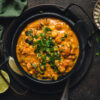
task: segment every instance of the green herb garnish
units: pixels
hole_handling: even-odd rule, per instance
[[[35,35],[34,38],[37,39],[39,37],[39,33],[38,35]]]
[[[63,37],[60,39],[63,41],[65,41],[65,38]]]
[[[34,31],[30,29],[25,32],[26,36],[31,36],[33,39],[33,33],[32,35],[33,32]]]
[[[64,47],[64,45],[60,45],[63,47]]]
[[[65,50],[63,49],[59,51],[61,52],[61,53]]]
[[[43,37],[45,35],[42,33],[40,33],[40,36]]]
[[[52,31],[49,27],[45,27],[44,32],[47,33],[48,31]]]
[[[65,32],[64,37],[67,37],[67,34]]]
[[[38,72],[37,65],[32,63],[31,64],[34,68],[36,72]]]
[[[31,39],[30,41],[28,37],[25,41],[27,43],[31,45],[33,44],[33,41]]]

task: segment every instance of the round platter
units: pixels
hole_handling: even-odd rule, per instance
[[[54,12],[62,14],[66,14],[61,10],[64,8],[60,9],[61,7],[56,6],[52,5],[42,5],[37,7],[31,8],[27,13],[27,11],[22,14],[23,15],[18,18],[19,19],[14,19],[14,20],[10,25],[5,31],[3,37],[3,44],[4,42],[3,46],[4,54],[5,58],[9,57],[11,54],[11,47],[10,49],[12,40],[14,34],[13,34],[16,28],[22,20],[21,18],[24,17],[24,19],[28,17],[29,16],[33,15],[37,13],[40,13],[41,9],[44,13],[45,11],[48,12]],[[24,77],[22,77],[13,72],[10,68],[8,64],[7,66],[8,70],[11,74],[14,80],[13,81],[13,82],[17,82],[18,83],[27,89],[35,92],[42,93],[55,93],[63,91],[64,87],[66,82],[60,84],[56,86],[53,86],[53,84],[51,89],[51,86],[40,86],[35,84]],[[77,72],[73,74],[70,78],[70,83],[69,88],[71,89],[77,85],[84,76],[88,70],[91,65],[91,63],[93,59],[94,46],[93,45],[93,41],[92,39],[91,46],[87,45],[86,46],[84,50],[85,50],[85,58],[80,67],[77,71]],[[89,33],[82,27],[84,26],[82,22],[78,24],[77,27],[81,29],[80,34],[84,36],[84,39],[87,39],[87,38],[89,35]],[[72,15],[71,11],[68,11],[68,14],[64,16],[72,18],[73,21],[76,21],[77,17],[72,17]],[[18,21],[16,20],[20,19],[20,21]],[[85,40],[86,41],[88,40]]]

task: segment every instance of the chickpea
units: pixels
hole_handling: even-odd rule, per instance
[[[28,72],[32,75],[33,74],[33,70],[31,70]]]
[[[30,70],[31,70],[32,67],[30,63],[27,63],[27,69]]]
[[[25,35],[25,32],[24,31],[20,34]]]
[[[52,25],[48,27],[52,30],[56,29],[55,28],[55,27],[56,26]]]
[[[64,71],[65,73],[65,66],[59,66],[59,71],[63,73]]]
[[[32,46],[30,44],[29,48],[32,49]]]
[[[51,35],[53,38],[57,37],[58,34],[57,31],[53,31]]]
[[[67,34],[70,36],[72,36],[73,35],[73,31],[69,30],[68,30]]]
[[[68,67],[66,71],[64,72],[70,72],[72,69],[72,67]]]
[[[75,54],[75,49],[73,47],[71,50],[71,54]]]
[[[52,76],[54,80],[57,80],[58,76],[57,74],[53,74]]]
[[[69,25],[66,25],[66,28],[67,30],[70,29]]]
[[[55,40],[57,43],[61,43],[61,39],[58,35]]]
[[[59,30],[62,29],[62,25],[59,23],[58,22],[55,26],[55,28]]]
[[[76,56],[74,55],[69,55],[71,56],[66,57],[71,60],[75,60]]]
[[[62,64],[63,67],[67,67],[72,65],[72,60],[68,59],[64,60],[64,62]]]
[[[43,70],[46,68],[43,66],[41,66],[40,69]]]
[[[59,64],[59,60],[55,60],[56,67],[57,66],[59,66],[60,62]]]
[[[62,47],[60,47],[60,50],[63,50],[62,55],[64,55],[64,56],[69,54],[70,52],[70,48],[66,46]]]

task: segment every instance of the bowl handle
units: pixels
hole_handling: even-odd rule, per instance
[[[75,6],[75,7],[78,7],[87,17],[92,25],[93,27],[93,30],[94,30],[93,34],[90,35],[88,38],[88,40],[94,39],[93,38],[95,34],[94,34],[96,32],[97,29],[95,28],[95,25],[94,23],[88,14],[87,13],[82,7],[74,3],[69,4],[67,7],[64,9],[64,12],[67,12],[72,7]],[[91,32],[92,33],[92,32]]]

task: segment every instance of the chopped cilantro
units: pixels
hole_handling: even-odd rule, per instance
[[[63,41],[65,41],[65,38],[63,37],[60,39]]]
[[[34,38],[37,39],[39,37],[39,33],[38,35],[35,35]]]
[[[33,33],[32,35],[33,31],[34,30],[30,29],[25,32],[26,36],[31,36],[33,39]]]
[[[67,34],[65,32],[64,37],[67,37]]]
[[[63,47],[64,47],[64,45],[60,45]]]
[[[48,31],[52,31],[49,27],[45,27],[44,32],[47,33]]]
[[[25,41],[27,43],[31,45],[32,45],[33,41],[31,39],[30,41],[28,37]]]
[[[35,29],[38,30],[38,28]]]
[[[59,51],[61,52],[61,53],[65,50],[63,49]]]
[[[42,33],[39,35],[42,37],[45,35]]]

